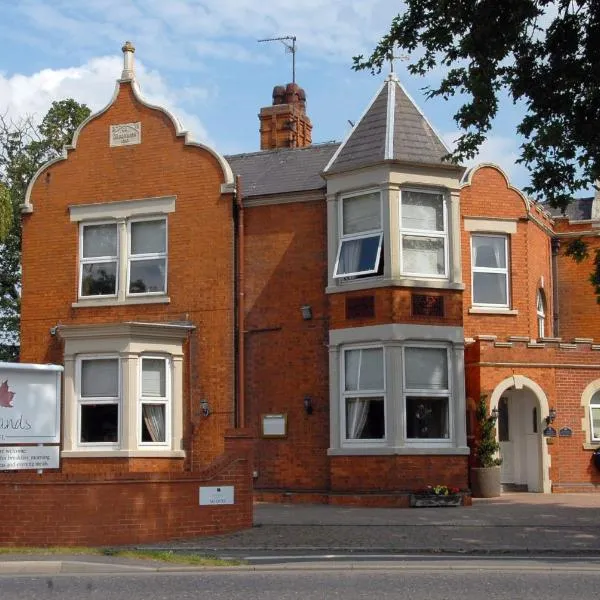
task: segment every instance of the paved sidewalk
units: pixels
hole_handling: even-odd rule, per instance
[[[545,554],[600,554],[600,494],[573,494],[549,495],[520,493],[506,494],[499,498],[474,500],[473,507],[404,509],[351,508],[326,505],[293,505],[257,504],[255,508],[255,525],[252,529],[227,535],[190,539],[161,544],[147,545],[143,547],[201,551],[224,556],[227,552],[252,551],[288,552],[401,553]]]

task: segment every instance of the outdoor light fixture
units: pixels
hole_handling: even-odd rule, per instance
[[[548,426],[552,424],[553,423],[555,419],[557,414],[555,409],[551,408],[549,412],[549,414],[545,419],[546,422]]]
[[[200,408],[202,412],[202,417],[207,417],[211,414],[211,410],[208,401],[205,399],[201,399],[200,402]]]
[[[312,318],[312,309],[310,305],[305,305],[303,306],[302,306],[300,310],[301,310],[303,320],[311,320]]]
[[[496,420],[498,419],[499,415],[499,410],[497,406],[493,408],[493,409],[491,412],[491,416]]]
[[[310,415],[313,413],[312,398],[309,396],[305,396],[303,401],[306,414]]]

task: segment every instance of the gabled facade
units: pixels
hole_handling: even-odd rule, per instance
[[[600,444],[600,355],[593,341],[596,305],[582,272],[563,256],[557,241],[582,233],[595,241],[594,219],[582,224],[554,217],[513,188],[499,166],[482,165],[468,172],[444,160],[448,149],[392,73],[342,144],[312,145],[305,93],[297,86],[275,87],[272,106],[260,110],[262,151],[225,157],[203,146],[189,144],[168,113],[141,101],[132,69],[132,52],[125,49],[125,69],[110,107],[82,124],[65,159],[44,167],[31,183],[24,215],[22,360],[65,364],[62,473],[91,469],[195,473],[222,454],[226,427],[247,427],[253,434],[254,491],[260,498],[405,506],[409,491],[440,483],[468,490],[475,403],[483,393],[498,412],[504,484],[533,491],[596,490],[600,480],[590,461],[592,449]],[[590,297],[584,321],[570,307],[582,293]],[[571,278],[571,266],[582,273]]]

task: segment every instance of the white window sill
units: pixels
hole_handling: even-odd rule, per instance
[[[343,282],[329,286],[325,289],[327,294],[337,293],[386,287],[407,287],[418,288],[443,289],[464,290],[465,287],[463,283],[451,282],[447,280],[425,279],[403,278],[396,279],[368,278],[355,281]]]
[[[361,447],[329,448],[327,452],[328,456],[351,456],[398,455],[470,455],[470,447],[460,447],[438,446],[432,445],[430,446],[411,446],[393,447],[389,446],[383,447]]]
[[[166,304],[170,303],[170,297],[165,295],[159,295],[155,296],[136,296],[128,297],[122,300],[115,298],[82,298],[77,301],[72,303],[72,308],[93,307],[116,306],[143,304]]]
[[[593,451],[599,448],[600,448],[600,441],[595,441],[591,442],[584,442],[583,445],[583,449],[585,450],[589,450]]]
[[[511,309],[507,308],[497,307],[473,306],[468,309],[468,314],[477,314],[514,315],[518,315],[518,310]]]
[[[99,458],[108,457],[113,458],[117,457],[130,458],[185,458],[186,454],[184,450],[158,449],[131,450],[113,449],[115,450],[106,449],[99,449],[95,449],[85,450],[81,449],[75,450],[63,450],[61,453],[61,458]]]

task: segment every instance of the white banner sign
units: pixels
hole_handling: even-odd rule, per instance
[[[222,486],[218,487],[200,487],[199,492],[199,505],[225,505],[234,504],[234,486]]]
[[[31,443],[60,443],[61,375],[63,367],[52,365],[40,365],[0,362],[0,444]]]
[[[40,447],[32,446],[2,446],[0,449],[0,470],[42,469],[50,469],[59,467],[59,446],[53,446]]]

